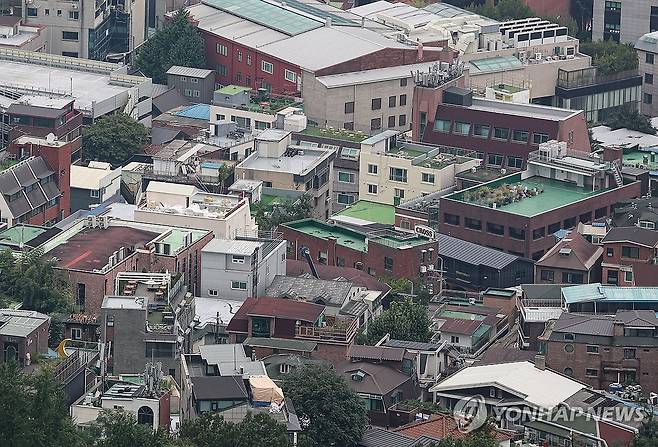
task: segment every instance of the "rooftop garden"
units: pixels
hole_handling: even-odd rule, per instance
[[[300,133],[302,134],[312,136],[322,137],[359,143],[369,137],[367,134],[359,131],[352,131],[344,129],[326,128],[309,126]]]
[[[520,184],[516,185],[505,184],[492,188],[484,186],[473,190],[469,190],[464,193],[464,200],[469,202],[488,207],[503,206],[516,202],[520,202],[527,198],[534,197],[540,194],[544,193],[544,189],[540,189],[536,187],[529,188]]]
[[[246,108],[251,111],[260,112],[270,114],[274,114],[288,107],[302,107],[302,103],[297,101],[293,98],[280,96],[280,97],[268,95],[267,97],[263,98],[256,96],[251,96],[250,101]]]

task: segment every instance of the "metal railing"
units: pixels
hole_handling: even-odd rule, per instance
[[[558,74],[557,86],[563,88],[576,88],[601,84],[634,77],[639,76],[637,69],[628,70],[620,72],[607,74],[599,74],[595,66],[578,70],[570,71],[562,69],[559,69]]]
[[[334,343],[350,343],[356,335],[358,328],[358,319],[353,318],[347,327],[343,328],[329,325],[325,327],[295,325],[295,337],[305,339]]]

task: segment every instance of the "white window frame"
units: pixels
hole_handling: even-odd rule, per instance
[[[190,82],[193,83],[198,84],[198,80],[199,82],[198,78],[190,78]]]
[[[219,295],[218,292],[218,290],[212,289],[208,289],[208,295],[211,296],[215,297]]]
[[[654,230],[655,229],[655,223],[651,221],[644,220],[640,220],[639,223],[639,227],[642,228]]]
[[[196,97],[200,97],[200,91],[198,90],[193,90],[193,96]]]
[[[95,198],[100,198],[100,190],[96,190],[92,189],[91,191],[90,189],[90,197]]]
[[[192,92],[191,89],[185,89],[184,91],[184,95],[189,97],[192,96]]]
[[[394,188],[394,197],[401,198],[399,199],[404,199],[405,197],[405,190],[401,188]]]
[[[378,185],[376,184],[367,184],[368,190],[368,192],[366,193],[373,195],[378,195]]]
[[[356,177],[354,173],[352,173],[344,171],[338,171],[338,175],[337,176],[338,182],[343,183],[353,184],[355,183],[355,179]],[[347,175],[348,179],[347,181],[345,180],[341,180],[341,174]]]
[[[297,74],[291,70],[285,69],[284,72],[284,76],[285,80],[294,83],[296,83],[297,78]]]
[[[244,264],[245,262],[245,256],[237,255],[232,255],[232,256],[231,260],[233,264]]]
[[[217,54],[221,54],[223,56],[227,56],[228,54],[228,48],[227,46],[220,43],[217,43],[216,46],[216,50]]]
[[[71,328],[71,339],[74,340],[82,340],[82,329],[80,328]]]
[[[261,71],[262,71],[269,74],[273,74],[274,69],[274,65],[270,62],[263,60],[261,62]],[[268,69],[265,68],[268,67]]]
[[[242,281],[231,281],[231,289],[236,290],[241,290],[246,291],[247,289],[247,283]],[[240,286],[243,284],[244,284],[244,288]]]
[[[290,372],[291,368],[290,364],[282,363],[279,366],[279,370],[280,374],[287,374]]]
[[[431,184],[435,184],[435,174],[431,173],[423,172],[421,174],[421,181],[422,183]],[[427,181],[426,179],[427,177]],[[430,180],[431,178],[431,182]]]
[[[378,165],[374,164],[368,164],[368,174],[373,175],[378,175]]]

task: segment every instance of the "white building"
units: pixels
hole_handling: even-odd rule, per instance
[[[238,236],[257,235],[257,225],[250,212],[249,200],[238,196],[208,193],[199,190],[193,185],[180,184],[152,181],[148,184],[145,194],[146,200],[135,210],[134,217],[136,222],[156,223],[186,228],[204,229],[214,232],[216,238],[233,239]]]
[[[71,213],[81,209],[89,209],[91,205],[102,203],[114,196],[119,194],[121,183],[121,168],[113,169],[109,163],[95,161],[91,161],[87,167],[75,165],[71,166],[70,184],[71,204]]]
[[[201,296],[234,300],[242,302],[251,297],[263,296],[276,275],[286,275],[286,241],[278,240],[234,240],[214,239],[201,250],[202,259],[201,264]]]

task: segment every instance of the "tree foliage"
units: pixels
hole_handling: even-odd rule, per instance
[[[139,68],[146,76],[151,77],[155,83],[166,83],[166,73],[173,65],[195,68],[205,68],[205,50],[203,38],[195,27],[190,22],[188,12],[181,8],[164,27],[156,32],[140,49],[137,54],[136,63]]]
[[[609,40],[605,41],[589,42],[582,42],[580,46],[580,52],[588,55],[592,57],[592,64],[597,67],[597,73],[603,75],[612,74],[624,71],[637,69],[638,65],[638,59],[637,54],[632,44],[622,44]]]
[[[392,339],[423,342],[426,342],[430,340],[429,319],[426,306],[419,303],[415,303],[408,298],[403,301],[395,301],[391,303],[390,307],[368,325],[367,337],[368,343],[375,343],[388,333]]]
[[[593,0],[571,0],[570,9],[571,15],[577,24],[579,33],[575,36],[578,37],[589,35],[593,12]]]
[[[287,199],[280,203],[272,205],[265,204],[261,201],[252,205],[252,210],[254,213],[254,217],[261,231],[267,231],[275,229],[279,225],[285,223],[310,217],[313,207],[310,197],[305,194],[295,199]]]
[[[345,381],[333,371],[321,365],[309,365],[297,369],[287,375],[283,385],[284,393],[291,399],[299,417],[306,436],[305,445],[312,445],[320,447],[354,447],[360,439],[367,423],[366,411],[361,399],[353,392]]]
[[[195,420],[184,423],[181,428],[179,440],[185,444],[197,447],[289,447],[286,426],[265,414],[248,414],[241,423],[235,424],[224,421],[222,417],[206,413]]]
[[[125,113],[119,113],[100,118],[93,124],[85,129],[83,137],[83,153],[85,159],[108,162],[114,165],[119,165],[130,159],[148,140],[148,130],[140,123]]]
[[[657,131],[652,125],[649,118],[639,113],[636,107],[629,105],[625,105],[618,108],[611,115],[609,120],[605,124],[614,130],[615,129],[625,128],[648,134],[655,135]]]
[[[470,5],[467,9],[473,12],[496,20],[503,21],[527,18],[537,16],[522,0],[499,0],[495,6],[493,1],[488,1],[478,5]]]
[[[645,420],[639,430],[639,431],[634,440],[633,447],[658,447],[658,423],[654,417],[651,417],[647,420]]]
[[[431,443],[427,447],[497,447],[499,443],[494,434],[491,425],[489,423],[483,427],[470,433],[466,436],[462,438],[456,438],[450,437],[444,438],[437,442]]]
[[[71,305],[71,292],[64,274],[54,268],[54,262],[42,260],[42,251],[36,250],[22,253],[17,260],[8,249],[0,252],[0,302],[15,302],[22,303],[22,309],[33,310],[47,314],[55,312],[67,312]]]

